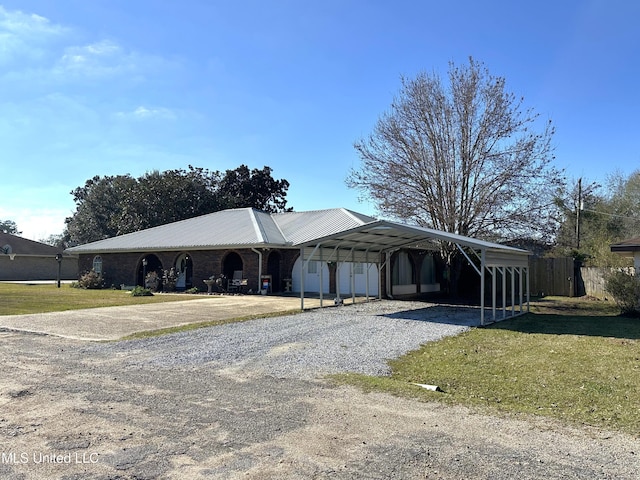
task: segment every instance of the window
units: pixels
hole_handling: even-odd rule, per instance
[[[398,253],[397,257],[392,270],[392,285],[409,285],[413,284],[413,266],[411,261],[407,252],[402,251]]]
[[[433,255],[426,255],[423,260],[421,270],[421,284],[435,284],[435,266],[434,259]]]
[[[354,263],[353,270],[354,274],[360,275],[364,274],[364,264],[362,263]]]
[[[102,274],[102,259],[100,255],[94,257],[93,262],[93,271],[94,271],[98,274]]]
[[[308,264],[308,273],[311,274],[317,274],[318,272],[318,262],[316,261],[310,261]]]

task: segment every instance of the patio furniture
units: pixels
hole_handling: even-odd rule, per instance
[[[243,271],[234,271],[232,277],[229,281],[228,286],[228,292],[237,292],[242,293],[243,289],[247,286],[248,280],[243,278]]]

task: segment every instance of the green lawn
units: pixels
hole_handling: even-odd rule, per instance
[[[132,305],[194,299],[202,297],[197,295],[179,294],[164,294],[147,297],[133,297],[127,291],[113,290],[88,290],[73,288],[64,284],[59,289],[53,284],[41,285],[0,283],[0,315],[23,314],[59,311],[78,309],[124,305]]]
[[[366,390],[381,390],[398,394],[507,412],[550,416],[573,423],[593,425],[640,435],[640,319],[618,317],[616,307],[606,302],[554,298],[534,303],[530,314],[431,343],[390,363],[393,374],[389,377],[370,377],[362,375],[343,375],[334,377],[339,381],[358,385]],[[444,392],[430,392],[411,383],[438,385]]]

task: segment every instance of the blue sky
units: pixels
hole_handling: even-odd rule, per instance
[[[358,194],[343,184],[349,169],[360,164],[353,142],[369,133],[400,87],[399,78],[423,71],[445,74],[450,60],[461,65],[470,56],[485,63],[492,74],[506,77],[508,89],[525,98],[525,104],[555,124],[556,165],[571,177],[602,181],[615,170],[627,174],[640,167],[640,89],[637,82],[640,77],[640,1],[518,1],[321,0],[203,1],[97,0],[0,0],[0,220],[14,220],[27,238],[40,239],[60,232],[75,208],[70,191],[95,175],[130,174],[137,177],[148,171],[194,166],[217,170],[233,169],[244,163],[253,168],[272,167],[274,177],[290,180],[288,203],[297,210],[343,207],[375,215],[373,205],[358,202]]]

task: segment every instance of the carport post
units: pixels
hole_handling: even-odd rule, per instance
[[[320,306],[322,309],[323,305],[323,262],[322,247],[319,252],[320,271],[319,276],[319,281],[320,285],[319,290]]]
[[[527,295],[526,293],[527,301],[527,313],[530,312],[530,283],[529,268],[527,265],[526,272],[526,281],[527,287],[526,286]]]
[[[480,301],[481,309],[481,314],[480,323],[483,327],[485,323],[485,266],[486,257],[485,253],[485,249],[482,249],[481,252],[480,284],[481,288],[481,297]]]
[[[496,268],[494,265],[491,270],[492,270],[492,319],[495,323],[496,319],[496,304],[497,300],[496,287]]]
[[[511,303],[512,317],[515,316],[515,267],[510,268],[511,280]]]
[[[355,280],[354,259],[354,248],[352,248],[351,251],[351,257],[350,274],[351,276],[350,281],[350,285],[352,300],[352,304],[355,304]]]
[[[382,268],[387,264],[385,263],[381,263],[379,258],[383,255],[381,250],[378,254],[379,259],[377,264],[378,272],[377,279],[378,277],[378,300],[382,300]]]
[[[369,271],[370,267],[369,262],[369,250],[368,248],[365,252],[365,263],[366,267],[365,286],[365,301],[368,302],[369,300]]]
[[[523,286],[523,267],[519,267],[518,269],[519,275],[519,289],[518,287],[519,293],[519,311],[522,315],[523,311],[523,290],[522,292]]]
[[[390,265],[391,265],[390,258],[391,260],[391,252],[386,250],[385,255],[385,266],[386,266],[385,270],[386,290],[386,294],[388,298],[393,298],[392,294],[391,279]]]
[[[339,249],[337,249],[336,252],[336,296],[337,304],[339,304],[341,300],[340,293],[340,262]]]
[[[300,247],[300,256],[301,260],[300,264],[301,274],[300,287],[301,291],[300,294],[301,306],[301,310],[304,310],[304,282],[305,272],[304,251],[304,247]]]
[[[501,318],[505,319],[506,317],[506,275],[507,271],[506,267],[502,267],[501,276],[502,274],[502,303],[503,317]]]

